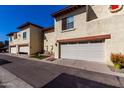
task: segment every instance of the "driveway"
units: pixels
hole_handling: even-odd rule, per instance
[[[93,87],[97,88],[101,87],[103,88],[110,87],[124,87],[124,78],[122,77],[112,75],[104,74],[96,72],[79,69],[65,66],[49,63],[38,61],[29,60],[21,58],[14,57],[0,54],[0,60],[2,60],[0,64],[0,68],[1,67],[5,69],[15,75],[19,78],[21,79],[33,87],[39,88],[43,87],[44,88],[78,88]]]

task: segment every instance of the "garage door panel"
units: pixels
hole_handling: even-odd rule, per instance
[[[16,53],[17,51],[16,52],[16,47],[11,47],[10,50],[11,53]]]
[[[29,47],[27,46],[23,46],[19,47],[19,52],[22,53],[28,53],[29,49]]]
[[[94,61],[103,62],[105,61],[104,58],[105,60],[104,55],[104,43],[91,43],[85,44],[81,43],[83,44],[61,44],[61,58],[75,59],[84,60]]]

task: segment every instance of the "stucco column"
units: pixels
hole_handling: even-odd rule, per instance
[[[60,56],[60,45],[57,41],[55,47],[55,58],[59,58]]]

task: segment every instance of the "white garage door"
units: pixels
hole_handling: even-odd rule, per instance
[[[19,48],[19,53],[28,53],[29,51],[29,47],[27,46],[22,46],[20,47]]]
[[[11,53],[16,53],[17,52],[16,47],[11,47],[10,50]]]
[[[105,62],[105,58],[104,54],[105,56],[104,47],[104,43],[102,42],[98,42],[100,43],[79,43],[75,44],[77,43],[73,44],[61,44],[61,48],[60,46],[61,51],[59,52],[61,52],[60,57],[63,58],[72,59],[85,60],[99,62]]]

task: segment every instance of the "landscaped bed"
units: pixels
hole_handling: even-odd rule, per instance
[[[111,61],[112,61],[114,65],[113,69],[112,67],[110,67],[112,71],[123,73],[124,73],[124,54],[123,56],[120,52],[120,54],[111,54]]]
[[[47,56],[43,54],[34,54],[36,55],[32,55],[31,58],[35,58],[40,60],[45,59],[48,61],[55,61],[57,59],[53,57],[55,56]]]
[[[48,58],[50,56],[47,56],[39,54],[34,54],[36,55],[32,55],[31,58],[36,58],[41,60],[42,59]]]

